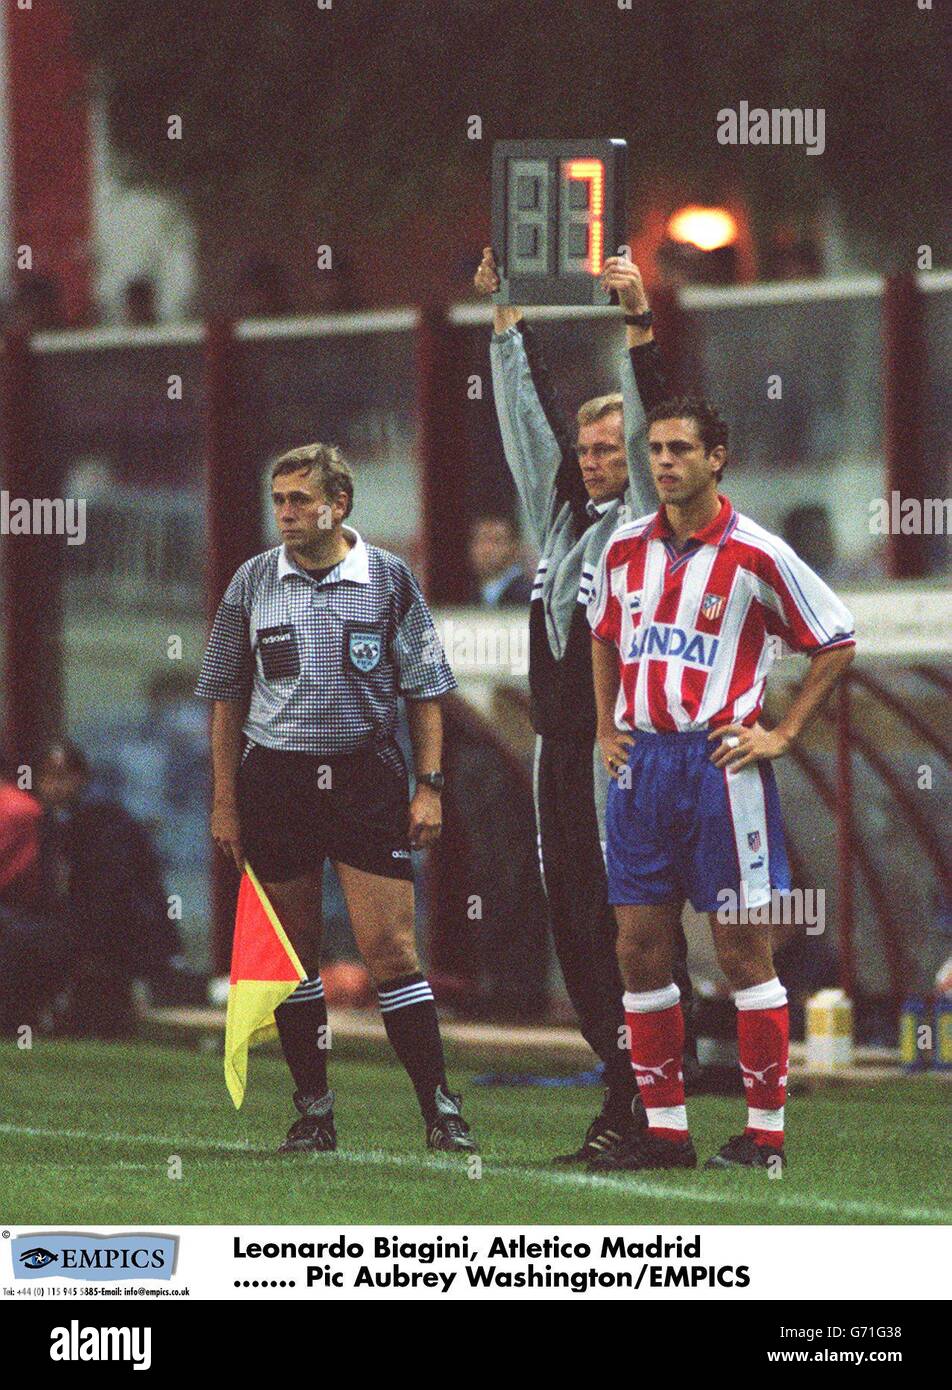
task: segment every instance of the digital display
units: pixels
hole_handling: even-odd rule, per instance
[[[548,267],[549,174],[545,160],[511,159],[508,164],[508,242],[513,274],[546,274]]]
[[[529,304],[607,304],[610,300],[597,282],[607,256],[614,254],[625,241],[625,163],[627,147],[623,140],[595,140],[587,141],[497,141],[493,151],[493,246],[501,281],[495,302]]]
[[[605,173],[603,160],[582,160],[562,161],[560,165],[560,188],[563,205],[560,214],[560,225],[565,228],[565,235],[560,244],[560,270],[564,273],[578,273],[601,274],[604,262],[604,195]]]

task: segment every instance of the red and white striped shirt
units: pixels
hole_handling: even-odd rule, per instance
[[[689,732],[736,722],[752,725],[761,711],[766,677],[782,642],[793,651],[810,655],[854,643],[852,614],[785,542],[735,510],[723,496],[718,516],[676,551],[665,510],[627,523],[615,532],[604,551],[587,601],[588,617],[595,638],[618,647],[621,679],[615,715],[618,728],[651,732]]]

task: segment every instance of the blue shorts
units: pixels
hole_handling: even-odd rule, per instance
[[[762,760],[731,773],[709,762],[718,744],[703,731],[686,733],[636,733],[622,777],[629,785],[609,784],[606,813],[608,898],[612,905],[656,905],[688,898],[697,912],[715,912],[726,905],[723,890],[733,890],[736,907],[757,908],[769,902],[772,890],[789,891],[790,879],[777,789],[771,762]]]

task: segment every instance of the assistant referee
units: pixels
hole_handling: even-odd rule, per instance
[[[440,833],[442,724],[439,698],[456,687],[419,586],[401,558],[366,543],[344,522],[353,507],[354,476],[337,448],[316,442],[284,453],[271,469],[272,501],[283,543],[252,558],[238,569],[219,603],[195,694],[213,701],[212,743],[214,789],[211,828],[216,843],[241,869],[246,857],[256,871],[308,975],[275,1015],[282,1047],[294,1080],[297,1118],[279,1151],[332,1151],[336,1146],[332,1093],[327,1079],[327,1013],[320,973],[322,876],[327,857],[338,875],[359,950],[375,981],[387,1035],[414,1084],[430,1148],[473,1152],[476,1147],[446,1078],[442,1044],[432,991],[420,970],[415,944],[412,851],[433,843]],[[406,702],[416,775],[415,793],[409,798],[407,770],[395,737],[399,696]]]

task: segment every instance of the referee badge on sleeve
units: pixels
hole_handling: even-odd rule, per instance
[[[360,672],[366,674],[374,670],[380,663],[383,647],[382,637],[379,631],[355,626],[349,627],[346,633],[347,653],[350,664]]]

